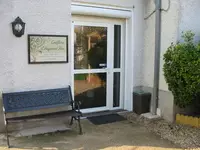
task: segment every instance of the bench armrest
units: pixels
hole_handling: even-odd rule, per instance
[[[73,110],[77,109],[79,113],[80,111],[81,113],[80,109],[81,101],[79,101],[75,100],[77,101],[72,101],[72,109],[75,109]]]
[[[80,108],[81,102],[79,101],[75,101],[75,108],[79,109],[78,110],[78,112],[80,112]]]

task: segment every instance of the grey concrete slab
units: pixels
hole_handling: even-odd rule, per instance
[[[11,138],[11,143],[14,147],[13,150],[40,150],[38,149],[45,150],[95,150],[99,149],[106,150],[162,150],[180,150],[179,146],[172,143],[166,140],[161,139],[160,137],[148,131],[145,127],[140,125],[136,123],[132,123],[127,120],[125,121],[107,124],[101,125],[94,125],[86,119],[81,120],[83,128],[83,135],[79,135],[77,126],[76,122],[72,127],[72,130],[68,130],[63,132],[58,132],[47,134],[37,135],[29,137],[17,137]],[[58,128],[62,129],[66,129],[61,123],[60,127],[58,122],[53,122],[58,125],[50,127],[43,127],[35,128],[32,130],[25,130],[21,133],[24,135],[32,134],[33,130],[34,132],[53,131],[56,127],[56,131]],[[5,139],[0,139],[0,150],[6,150],[6,143]],[[58,118],[55,119],[59,120]]]

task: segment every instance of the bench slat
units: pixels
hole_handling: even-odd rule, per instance
[[[23,121],[21,120],[25,121],[23,120],[37,119],[52,118],[56,118],[58,115],[59,117],[63,115],[64,116],[71,116],[75,117],[82,116],[82,113],[74,110],[69,110],[71,111],[64,111],[58,112],[48,113],[35,115],[29,116],[16,117],[12,118],[6,118],[8,122]]]
[[[3,93],[3,101],[5,112],[19,112],[24,111],[37,110],[45,108],[53,108],[63,106],[70,105],[72,100],[70,87],[66,88],[54,89],[45,90],[33,91],[20,92],[8,93]]]

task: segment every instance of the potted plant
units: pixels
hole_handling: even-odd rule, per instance
[[[164,55],[164,64],[163,68],[165,79],[168,85],[169,90],[171,91],[174,97],[174,101],[177,106],[181,108],[192,107],[192,111],[183,113],[184,114],[177,114],[176,117],[176,121],[179,123],[189,124],[195,126],[199,126],[200,128],[200,120],[197,115],[200,115],[200,108],[199,110],[200,102],[200,43],[196,43],[194,42],[194,38],[195,34],[190,31],[186,31],[188,32],[183,33],[182,37],[184,41],[183,42],[179,42],[175,44],[172,43],[170,47],[169,47]],[[192,120],[192,116],[196,120],[194,121]],[[194,124],[190,123],[192,122],[196,122]]]

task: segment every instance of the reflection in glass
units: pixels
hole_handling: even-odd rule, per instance
[[[76,25],[74,31],[74,69],[97,69],[106,67],[107,61],[107,28],[105,27],[98,27],[86,26],[82,26]]]
[[[114,28],[114,68],[120,68],[121,58],[121,25],[115,25]]]
[[[113,94],[113,107],[119,107],[120,105],[120,72],[115,72],[114,75],[114,79]]]
[[[74,90],[75,100],[81,101],[81,109],[90,108],[101,107],[106,106],[106,73],[94,73],[92,74],[78,74],[74,75]]]

